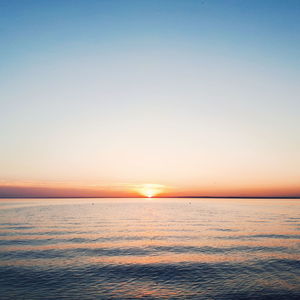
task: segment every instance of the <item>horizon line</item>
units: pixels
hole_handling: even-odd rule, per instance
[[[190,199],[194,198],[203,199],[207,198],[214,199],[212,198],[221,199],[228,199],[226,198],[235,199],[300,199],[300,195],[298,196],[158,196],[148,197],[136,196],[130,197],[120,196],[116,197],[112,196],[73,196],[75,197],[69,196],[64,196],[60,197],[56,196],[6,196],[0,196],[0,199],[40,199],[38,198],[45,199],[82,199],[86,198],[91,199],[95,199],[99,198],[103,199],[107,198],[111,199],[118,198],[122,199],[125,198],[142,198],[140,199],[149,198],[163,198],[161,199],[167,198],[171,198],[169,199],[176,198],[190,198]]]

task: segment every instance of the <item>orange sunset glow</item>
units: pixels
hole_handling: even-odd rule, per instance
[[[53,181],[49,182],[29,181],[0,181],[0,195],[4,197],[58,197],[125,197],[136,198],[140,197],[144,198],[161,197],[298,197],[300,188],[297,182],[288,185],[278,182],[276,186],[271,184],[268,185],[259,183],[255,185],[236,181],[236,182],[226,184],[204,184],[204,183],[184,185],[183,183],[179,186],[165,184],[151,183],[140,184],[130,183],[118,183],[100,184],[95,182],[91,183],[75,181],[61,182],[57,182]]]

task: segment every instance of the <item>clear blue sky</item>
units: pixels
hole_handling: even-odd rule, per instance
[[[8,1],[0,0],[0,103],[1,107],[0,130],[0,183],[7,184],[60,182],[104,185],[112,189],[146,183],[160,184],[176,191],[184,190],[197,193],[215,191],[220,193],[233,191],[295,194],[300,192],[300,99],[299,95],[300,29],[300,1],[142,1]]]

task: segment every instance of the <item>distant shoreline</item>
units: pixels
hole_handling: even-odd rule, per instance
[[[188,198],[193,199],[191,198],[198,199],[300,199],[300,196],[294,196],[290,197],[282,196],[265,196],[261,197],[257,196],[171,196],[173,197],[168,196],[166,197],[151,197],[150,199],[181,199]],[[141,199],[148,199],[150,198],[144,197],[114,197],[110,196],[108,197],[104,197],[100,196],[100,197],[89,196],[85,197],[85,196],[66,197],[64,196],[60,197],[56,196],[54,197],[48,196],[50,197],[40,196],[42,197],[36,196],[32,196],[28,197],[24,196],[12,196],[14,197],[8,196],[6,197],[0,196],[0,199],[86,199],[84,198],[91,199],[95,199],[99,198],[102,199],[108,198],[109,199],[124,199],[128,198]]]

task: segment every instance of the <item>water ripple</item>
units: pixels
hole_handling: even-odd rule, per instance
[[[71,300],[92,299],[190,299],[219,300],[244,299],[271,300],[300,299],[300,246],[299,223],[300,218],[299,201],[269,199],[259,206],[259,201],[223,199],[157,199],[144,201],[137,199],[113,199],[9,200],[0,200],[0,274],[1,300],[51,300],[66,299]]]

